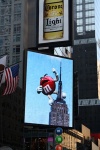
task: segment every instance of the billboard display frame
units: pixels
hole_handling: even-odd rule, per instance
[[[25,113],[24,116],[24,124],[26,125],[33,126],[37,126],[50,128],[54,128],[58,127],[58,126],[63,128],[64,130],[64,128],[67,129],[72,129],[74,125],[74,116],[73,107],[74,109],[73,102],[73,84],[72,87],[72,106],[71,106],[72,108],[71,112],[72,110],[71,114],[72,113],[71,115],[73,116],[71,116],[72,118],[71,122],[72,120],[71,126],[64,126],[58,125],[54,125],[44,124],[46,123],[42,124],[43,123],[29,122],[25,121]],[[25,97],[26,93],[26,86],[27,78],[26,80],[27,74],[27,64],[28,62],[27,57],[28,51],[33,52],[37,54],[43,54],[47,56],[52,57],[52,56],[58,58],[62,58],[70,60],[72,60],[72,64],[73,63],[73,59],[69,58],[67,58],[60,56],[55,56],[51,54],[47,54],[43,52],[41,52],[38,50],[36,49],[38,48],[31,48],[33,49],[29,49],[25,50],[25,54],[24,52],[25,56],[26,60],[25,58],[25,64],[26,68],[24,70],[24,86],[25,96],[24,94],[25,102],[25,106],[26,104],[26,97],[25,99],[26,95]],[[73,75],[72,76],[72,85],[73,83]],[[71,73],[73,74],[75,72]],[[74,69],[72,69],[73,70],[74,72]],[[73,68],[73,66],[71,67]],[[67,75],[66,76],[67,78]]]
[[[63,0],[63,2],[67,5],[64,5],[64,10],[63,15],[64,17],[63,18],[65,19],[60,18],[63,16],[58,17],[57,19],[61,19],[60,25],[54,24],[56,25],[51,25],[51,27],[46,27],[47,18],[44,18],[44,8],[43,10],[44,4],[44,0],[41,1],[39,0],[37,2],[37,11],[38,9],[37,14],[38,18],[37,19],[37,46],[40,47],[44,47],[48,46],[48,47],[52,46],[55,47],[68,46],[72,46],[73,44],[73,0]],[[46,38],[49,36],[50,38],[52,37],[52,35],[55,37],[53,37],[54,39],[48,39],[45,40],[43,37],[44,37],[44,32],[47,33],[49,32],[51,34],[51,31],[54,32],[51,36],[49,35],[46,35]],[[59,35],[60,37],[56,38],[55,35],[57,35],[58,29],[59,31],[63,30],[63,37],[61,37],[61,34],[60,32]],[[52,22],[52,16],[50,19],[50,22]],[[60,21],[56,20],[55,22],[59,22]],[[49,6],[53,8],[52,4],[50,4],[52,6]],[[54,19],[57,17],[53,17]],[[60,11],[62,11],[61,8]],[[57,6],[59,7],[58,4]],[[62,23],[64,24],[61,24]]]

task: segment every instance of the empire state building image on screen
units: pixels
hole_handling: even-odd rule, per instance
[[[61,65],[60,68],[60,79],[58,85],[58,94],[56,100],[55,99],[51,106],[51,110],[49,114],[49,125],[53,125],[62,126],[69,127],[69,120],[68,107],[65,100],[64,101],[64,97],[62,95],[62,88],[61,73]]]

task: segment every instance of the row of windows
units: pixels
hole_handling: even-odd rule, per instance
[[[95,30],[95,25],[86,25],[86,31],[91,31]],[[79,26],[78,28],[77,26],[77,32],[83,32],[83,26]]]
[[[85,13],[85,17],[90,17],[95,15],[94,10],[90,10],[92,11],[86,11]],[[81,12],[77,12],[77,18],[82,18],[83,17],[83,13]]]
[[[86,4],[85,6],[85,10],[95,9],[94,8],[94,4],[93,3],[91,4]],[[77,5],[77,11],[82,11],[83,7],[82,9],[82,5]]]
[[[0,0],[0,4],[2,5],[6,5],[10,4],[11,5],[12,4],[12,0]],[[22,0],[14,0],[14,2],[20,2]]]
[[[6,25],[11,24],[11,16],[9,15],[5,16],[6,17],[2,16],[0,18],[0,25]]]
[[[2,38],[0,38],[0,47],[5,46],[9,46],[11,41],[11,40],[10,36],[5,36]],[[18,35],[14,35],[13,38],[13,42],[20,42],[21,37],[20,34],[16,34]]]
[[[94,2],[94,0],[85,0],[85,4],[86,3]],[[82,4],[83,0],[77,0],[77,4]]]
[[[13,48],[13,54],[20,54],[20,45],[14,45]],[[10,46],[3,46],[5,47],[0,47],[0,53],[9,52],[10,48]]]
[[[7,7],[3,6],[2,6],[0,10],[0,15],[11,14],[11,6],[5,6]],[[17,3],[19,4],[15,4],[14,7],[14,13],[21,13],[21,3]]]
[[[7,15],[5,16],[1,16],[0,19],[0,25],[6,25],[4,26],[11,24],[11,15]],[[18,22],[21,21],[21,14],[15,14],[14,17],[14,22]]]
[[[7,4],[11,4],[12,2],[12,0],[0,0],[0,4],[4,5]]]
[[[93,17],[91,18],[86,18],[85,20],[85,24],[94,24],[95,22],[95,18]],[[83,25],[83,19],[77,19],[77,25]]]
[[[7,15],[5,14],[11,14],[11,6],[5,6],[7,7],[4,6],[2,7],[1,7],[0,11],[0,15],[5,15],[3,14]]]
[[[4,28],[4,26],[0,26],[0,33],[1,35],[6,34],[11,34],[11,26],[9,25],[5,26]],[[21,33],[21,24],[15,24],[13,28],[13,32],[14,34],[18,34]]]

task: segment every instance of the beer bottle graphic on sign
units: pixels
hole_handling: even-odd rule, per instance
[[[43,23],[43,39],[46,40],[50,40],[63,38],[64,20],[64,4],[63,0],[44,0],[44,16],[43,20],[44,18]]]

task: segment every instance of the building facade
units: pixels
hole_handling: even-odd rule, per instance
[[[0,146],[9,146],[13,149],[19,149],[19,150],[23,149],[23,131],[24,113],[24,92],[22,86],[23,88],[23,51],[25,48],[25,44],[23,44],[28,42],[24,42],[25,40],[25,28],[24,24],[26,20],[25,17],[26,14],[23,12],[27,12],[26,6],[27,8],[26,1],[20,0],[0,0],[0,58],[1,58],[5,55],[7,55],[7,67],[11,66],[17,63],[19,63],[20,66],[19,71],[19,83],[18,87],[14,93],[6,96],[2,96],[2,95],[3,87],[0,87]]]
[[[24,93],[23,93],[22,89],[18,88],[15,90],[17,91],[12,94],[4,96],[0,96],[0,147],[3,146],[8,146],[12,148],[13,149],[17,149],[22,150],[23,148],[23,125],[24,117],[23,119],[24,113],[24,96],[23,98]]]
[[[51,110],[49,114],[49,125],[62,126],[69,127],[69,120],[68,107],[66,103],[66,102],[62,96],[62,87],[61,72],[61,65],[60,68],[60,77],[58,85],[58,94],[56,100],[54,100],[53,104],[51,106]]]
[[[91,133],[100,133],[100,124],[98,120],[100,116],[100,100],[96,99],[80,99],[78,102],[79,107],[79,111],[80,123],[84,124],[86,126],[91,129]]]
[[[99,98],[98,85],[98,78],[97,73],[98,75],[97,66],[97,44],[95,36],[95,5],[94,0],[78,0],[74,1],[74,42],[73,51],[74,67],[75,71],[78,71],[79,83],[79,99],[94,98]]]
[[[27,42],[27,41],[25,42],[25,33],[28,31],[24,32],[26,27],[24,26],[26,19],[24,11],[25,11],[27,15],[27,8],[26,10],[27,5],[27,1],[17,0],[0,0],[0,59],[3,55],[7,55],[7,66],[10,66],[18,62],[20,62],[20,77],[19,86],[22,87],[22,83],[23,83],[22,79],[22,75],[23,57],[23,50],[25,49],[25,45]]]
[[[74,41],[73,52],[74,66],[75,72],[76,70],[78,74],[79,86],[79,116],[75,122],[76,122],[76,128],[80,130],[80,127],[79,127],[81,123],[86,125],[89,129],[90,128],[92,133],[99,133],[100,131],[99,127],[98,120],[100,116],[99,109],[99,103],[98,105],[100,97],[100,73],[99,75],[100,69],[100,44],[99,39],[100,36],[99,31],[100,33],[99,26],[99,9],[100,3],[96,0],[75,0],[74,3]],[[88,101],[88,105],[87,106],[82,103],[86,103],[84,102]],[[95,117],[95,122],[94,120]]]

